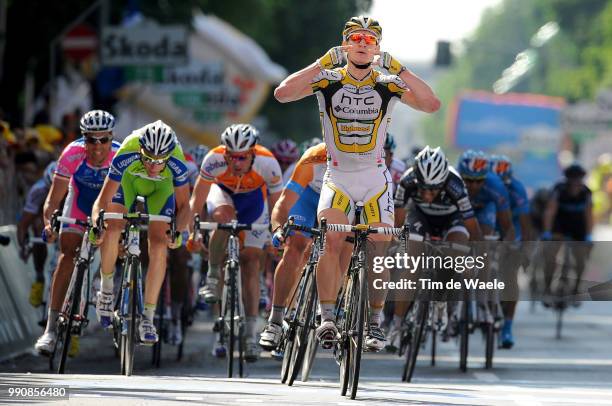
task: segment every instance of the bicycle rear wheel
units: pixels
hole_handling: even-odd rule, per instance
[[[413,304],[414,310],[414,323],[412,327],[411,339],[406,354],[406,359],[402,377],[402,381],[407,382],[411,381],[414,371],[424,331],[426,327],[427,319],[429,312],[429,307],[430,303],[427,301],[417,301]]]

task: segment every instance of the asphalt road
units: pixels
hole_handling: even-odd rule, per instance
[[[225,361],[210,356],[212,338],[210,318],[200,313],[186,338],[184,359],[177,363],[175,347],[165,345],[161,369],[151,366],[151,348],[138,347],[134,377],[119,376],[119,361],[115,358],[110,334],[95,328],[81,339],[81,351],[77,358],[68,360],[67,374],[62,376],[49,373],[47,360],[32,353],[0,364],[0,385],[5,388],[38,385],[68,387],[69,404],[131,404],[188,402],[194,404],[230,405],[267,404],[291,405],[304,404],[344,405],[358,402],[370,404],[461,405],[612,405],[612,302],[586,302],[579,308],[570,310],[566,313],[563,335],[560,340],[555,339],[555,315],[538,304],[533,310],[528,302],[521,302],[518,308],[515,324],[516,345],[512,350],[496,350],[493,370],[484,370],[484,345],[477,332],[470,341],[470,356],[467,374],[460,372],[458,366],[458,347],[456,341],[439,344],[436,367],[429,366],[428,350],[421,352],[412,383],[407,384],[400,381],[403,360],[394,355],[385,353],[367,354],[363,358],[361,379],[356,402],[340,397],[338,386],[338,368],[328,352],[319,351],[309,383],[298,382],[292,387],[279,384],[280,363],[264,353],[258,363],[248,365],[248,377],[241,379],[225,379]],[[8,398],[6,391],[0,390],[0,403],[13,402],[32,404],[32,399],[20,400]],[[48,402],[57,406],[57,401]]]

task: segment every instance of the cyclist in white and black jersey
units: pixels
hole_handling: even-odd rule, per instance
[[[470,240],[477,241],[482,240],[482,234],[469,199],[468,191],[460,175],[448,162],[440,147],[433,149],[427,146],[416,156],[414,165],[405,172],[400,181],[394,197],[396,216],[396,227],[400,227],[407,221],[411,233],[420,235],[427,239],[437,237],[443,240],[461,243],[466,243]],[[399,300],[395,302],[394,314],[389,334],[391,346],[411,301]]]

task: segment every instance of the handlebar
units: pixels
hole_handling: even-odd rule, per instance
[[[55,210],[51,218],[50,222],[51,226],[56,233],[59,232],[59,229],[62,223],[65,224],[75,224],[87,228],[91,226],[91,220],[88,216],[87,220],[82,220],[74,218],[59,215],[61,214],[60,210]]]
[[[294,217],[290,216],[288,220],[282,228],[282,234],[283,238],[287,237],[290,231],[294,230],[299,231],[306,232],[316,236],[321,236],[321,229],[317,228],[300,225],[294,223]]]
[[[194,215],[194,235],[196,239],[200,239],[201,231],[203,230],[207,231],[222,230],[230,231],[232,234],[236,234],[241,231],[249,231],[247,230],[259,231],[270,230],[270,224],[245,224],[234,221],[228,223],[208,222],[200,222],[200,215]]]
[[[130,224],[138,224],[156,222],[162,222],[170,225],[170,228],[168,232],[174,242],[177,238],[176,221],[175,216],[156,215],[138,212],[134,213],[127,213],[105,212],[104,210],[100,210],[96,225],[94,231],[104,229],[104,220],[125,220]]]

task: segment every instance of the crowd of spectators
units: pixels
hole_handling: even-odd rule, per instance
[[[58,158],[64,146],[79,136],[78,124],[81,113],[78,111],[65,115],[59,128],[48,124],[47,114],[42,113],[37,115],[31,127],[22,127],[13,122],[0,111],[0,202],[0,225],[15,224],[23,206],[24,200],[31,185],[42,176],[44,170],[48,163]]]

